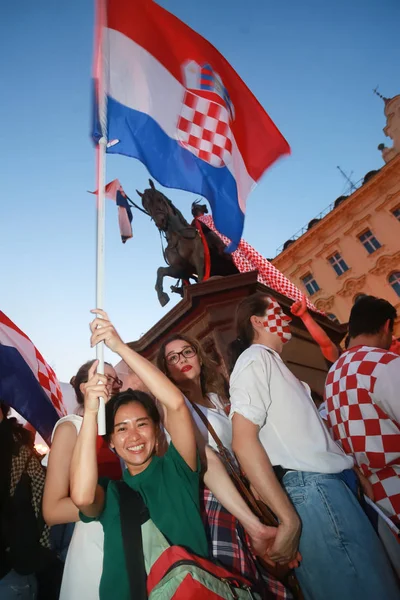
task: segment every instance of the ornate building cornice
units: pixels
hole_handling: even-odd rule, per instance
[[[321,250],[318,251],[315,256],[319,258],[324,255],[326,254],[333,253],[338,247],[340,240],[339,236],[336,239],[331,242],[327,243],[326,243],[322,246]]]
[[[396,192],[391,194],[388,194],[382,203],[376,206],[376,211],[379,211],[385,208],[391,204],[394,209],[400,201],[400,191]]]
[[[379,257],[375,265],[369,272],[370,274],[375,275],[380,275],[389,274],[393,270],[400,267],[400,251],[392,254],[387,254]]]
[[[305,262],[298,265],[294,271],[290,273],[289,278],[298,276],[298,274],[305,270],[306,268],[306,270],[303,274],[305,275],[308,267],[311,267],[312,261],[312,259],[309,259],[309,260]]]
[[[362,290],[366,280],[366,276],[365,274],[357,278],[352,278],[347,280],[342,287],[337,293],[342,296],[345,297],[351,296],[356,293]]]
[[[356,230],[363,227],[362,226],[368,225],[368,222],[371,216],[371,212],[362,218],[353,222],[351,226],[345,231],[344,230],[344,235],[349,235],[353,233]]]
[[[332,296],[331,296],[327,298],[321,298],[317,300],[314,304],[315,304],[316,308],[324,312],[329,312],[333,308],[335,297],[333,294]]]
[[[356,191],[337,207],[329,212],[323,219],[291,244],[288,248],[275,257],[272,262],[280,270],[288,268],[285,265],[298,258],[302,248],[307,245],[311,245],[314,241],[319,239],[325,234],[326,230],[331,228],[332,222],[342,220],[347,222],[352,219],[357,212],[357,205],[360,203],[365,203],[366,198],[373,194],[376,196],[384,196],[393,184],[393,178],[398,178],[398,170],[400,163],[400,154],[383,166],[377,174],[365,184],[360,187]]]

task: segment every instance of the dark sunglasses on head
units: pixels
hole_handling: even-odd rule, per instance
[[[174,365],[178,364],[181,355],[185,358],[190,358],[196,355],[197,351],[194,347],[190,346],[186,346],[188,347],[183,348],[183,350],[179,352],[172,352],[167,355],[165,359],[168,364],[170,365]]]

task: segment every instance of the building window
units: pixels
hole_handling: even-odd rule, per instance
[[[396,219],[400,221],[400,206],[396,207],[396,208],[392,210],[392,214],[394,215]]]
[[[359,236],[359,240],[364,246],[368,253],[369,254],[371,254],[377,250],[381,247],[381,245],[370,230],[368,230]]]
[[[344,260],[338,252],[337,252],[328,259],[329,262],[332,266],[338,276],[339,276],[346,272],[349,268]]]
[[[331,313],[328,313],[327,316],[329,319],[336,323],[339,323],[339,321],[335,314]]]
[[[319,287],[312,274],[309,274],[302,278],[302,281],[308,292],[310,296],[311,296],[317,292],[318,292],[320,288]]]
[[[400,297],[400,271],[398,271],[391,274],[388,279],[391,286],[398,296]]]

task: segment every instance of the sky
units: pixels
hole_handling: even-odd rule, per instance
[[[1,132],[0,159],[1,187],[0,216],[0,307],[33,341],[62,381],[68,381],[82,363],[95,355],[89,344],[89,311],[95,303],[95,203],[87,191],[95,188],[95,158],[90,136],[90,84],[93,41],[93,3],[86,0],[64,2],[21,0],[4,4],[0,24],[1,79],[0,110]],[[400,6],[397,0],[338,0],[331,2],[312,0],[279,2],[268,0],[162,0],[161,4],[213,43],[243,78],[289,142],[292,152],[266,172],[248,201],[243,237],[267,258],[274,257],[278,247],[345,191],[345,181],[337,169],[338,165],[357,182],[369,171],[384,166],[377,144],[388,141],[382,130],[385,125],[382,101],[371,92],[376,86],[388,98],[400,93],[399,71],[400,39],[398,32]],[[159,305],[154,288],[157,268],[163,264],[158,231],[145,215],[134,211],[133,238],[124,245],[120,241],[115,204],[106,202],[106,271],[105,308],[125,341],[138,339],[180,300],[175,294],[165,309]],[[132,159],[116,155],[107,157],[107,182],[118,177],[130,197],[135,198],[135,190],[148,187],[148,173],[143,165]],[[178,190],[163,190],[189,220],[194,195]],[[115,364],[119,358],[107,352],[105,357]],[[166,292],[175,281],[165,279]]]

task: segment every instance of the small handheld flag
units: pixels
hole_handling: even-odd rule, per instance
[[[122,242],[124,243],[129,239],[133,237],[132,228],[131,224],[133,219],[132,211],[128,202],[126,193],[124,191],[118,179],[114,179],[105,186],[105,196],[115,202],[118,207],[118,220]],[[89,193],[97,194],[97,190]]]

